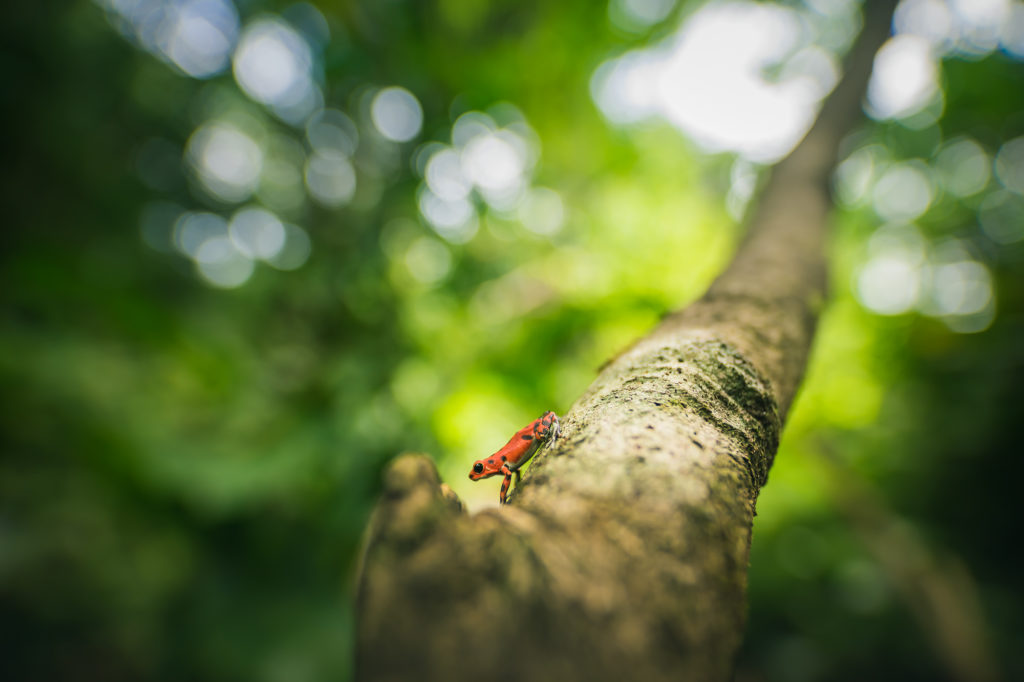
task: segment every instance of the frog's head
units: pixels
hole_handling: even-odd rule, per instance
[[[502,462],[500,458],[492,455],[491,457],[478,460],[474,463],[469,474],[470,480],[478,480],[492,476],[500,473]]]

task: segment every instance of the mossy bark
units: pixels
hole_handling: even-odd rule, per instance
[[[701,300],[668,318],[649,335],[611,362],[563,419],[561,438],[541,451],[506,507],[469,516],[439,479],[431,461],[423,456],[400,457],[386,473],[384,493],[371,525],[358,593],[357,677],[366,680],[728,680],[743,631],[748,556],[756,499],[774,458],[782,423],[801,378],[825,290],[824,234],[829,204],[827,185],[839,142],[857,119],[874,52],[888,34],[890,3],[869,3],[867,26],[850,57],[846,77],[830,98],[810,134],[773,172],[735,260]]]

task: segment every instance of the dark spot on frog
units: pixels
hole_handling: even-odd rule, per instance
[[[503,462],[507,461],[507,457],[503,455],[501,458],[501,459]]]
[[[529,441],[533,440],[533,436],[528,434],[525,434],[520,437],[525,441]]]
[[[691,441],[699,448],[703,450],[705,448],[704,447],[700,442],[693,438],[691,438]]]

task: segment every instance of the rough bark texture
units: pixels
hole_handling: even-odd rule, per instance
[[[562,438],[540,452],[508,506],[469,517],[439,480],[430,459],[420,456],[400,457],[386,474],[384,495],[371,526],[358,595],[357,677],[368,680],[727,680],[742,636],[749,544],[757,494],[767,478],[783,421],[802,375],[825,285],[823,238],[828,208],[827,182],[840,140],[856,120],[874,52],[888,34],[888,9],[871,2],[867,27],[849,59],[848,72],[803,143],[773,170],[745,241],[731,266],[698,302],[666,319],[657,329],[609,364],[563,420]]]

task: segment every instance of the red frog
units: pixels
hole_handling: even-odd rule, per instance
[[[518,487],[521,476],[519,469],[528,462],[543,443],[557,439],[560,430],[559,419],[554,412],[548,411],[516,433],[506,445],[490,456],[476,461],[468,477],[474,481],[500,474],[504,475],[499,498],[501,504],[505,504],[508,489],[514,473]]]

